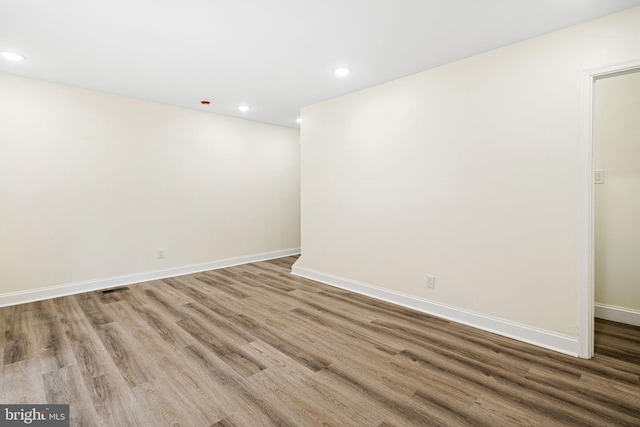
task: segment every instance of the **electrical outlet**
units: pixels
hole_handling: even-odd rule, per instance
[[[162,259],[165,258],[165,249],[158,249],[157,252],[157,257],[158,259]]]
[[[427,283],[426,281],[427,287],[432,289],[435,288],[435,276],[431,275],[428,275],[427,278]]]

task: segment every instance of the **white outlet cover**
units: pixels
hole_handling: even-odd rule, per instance
[[[427,287],[432,289],[435,288],[435,276],[431,275],[428,275],[427,278]]]

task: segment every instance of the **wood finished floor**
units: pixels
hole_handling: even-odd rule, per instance
[[[182,425],[187,426],[398,426],[431,425],[544,426],[567,425],[640,425],[640,329],[597,320],[597,356],[590,361],[573,358],[290,275],[295,256],[129,286],[125,290],[109,293],[94,292],[0,309],[0,331],[4,331],[0,403],[70,403],[71,425],[140,426]]]

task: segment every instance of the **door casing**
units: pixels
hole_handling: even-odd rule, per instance
[[[594,85],[595,79],[618,73],[640,69],[640,58],[598,67],[586,68],[581,71],[581,94],[579,152],[580,175],[579,182],[578,255],[578,357],[589,359],[594,355],[594,239],[595,234],[594,225],[593,144],[593,123]]]

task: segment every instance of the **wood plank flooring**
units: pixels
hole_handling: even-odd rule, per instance
[[[640,328],[597,320],[596,357],[590,361],[573,358],[290,275],[295,256],[279,259],[134,285],[110,293],[94,292],[0,309],[0,329],[4,337],[0,352],[3,363],[0,377],[1,403],[70,403],[71,425],[94,426],[388,426],[503,426],[640,425]]]

